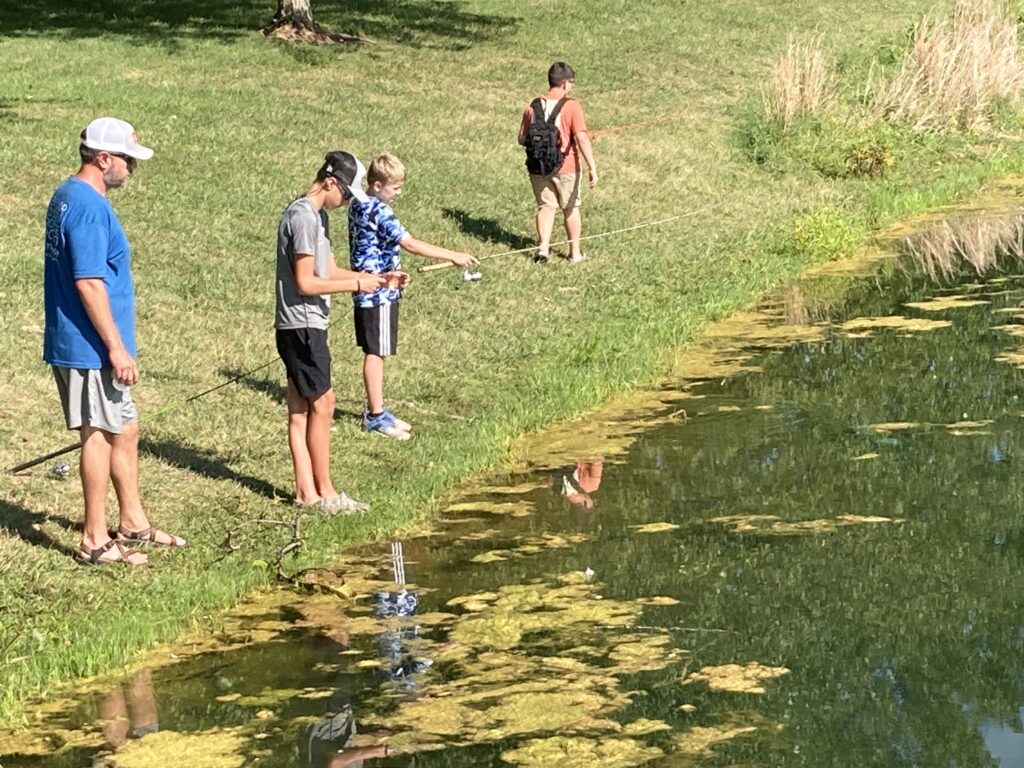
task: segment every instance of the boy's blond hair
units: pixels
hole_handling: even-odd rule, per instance
[[[387,153],[381,153],[371,163],[367,173],[367,183],[379,182],[383,185],[404,181],[406,172],[403,163],[394,155]]]

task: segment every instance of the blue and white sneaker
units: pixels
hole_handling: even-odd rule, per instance
[[[391,412],[385,409],[382,413],[376,416],[372,416],[364,411],[361,427],[368,432],[374,432],[382,435],[400,440],[407,440],[411,438],[410,432],[399,425],[398,421]],[[409,427],[405,422],[401,423]]]
[[[401,419],[388,409],[385,409],[385,413],[390,414],[395,423],[396,426],[400,429],[407,432],[412,432],[413,428],[411,424]]]

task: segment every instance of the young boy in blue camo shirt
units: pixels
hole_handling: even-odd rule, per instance
[[[382,274],[399,270],[401,249],[423,257],[446,261],[464,267],[479,263],[473,256],[429,244],[414,237],[400,224],[390,204],[401,194],[405,178],[405,167],[396,156],[384,152],[372,161],[367,174],[369,200],[365,202],[352,201],[349,208],[350,267],[355,271]],[[373,291],[354,294],[354,319],[356,343],[364,352],[363,376],[367,399],[362,421],[363,430],[406,441],[411,437],[412,426],[397,417],[385,407],[383,392],[383,376],[384,358],[394,354],[397,348],[399,304],[401,293],[398,288],[384,287]]]

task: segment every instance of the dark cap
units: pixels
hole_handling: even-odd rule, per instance
[[[323,177],[332,176],[349,192],[352,197],[360,202],[367,202],[368,198],[362,186],[366,171],[361,162],[352,154],[342,151],[330,151],[325,157],[325,161],[318,175]]]

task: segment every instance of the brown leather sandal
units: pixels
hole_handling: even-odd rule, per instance
[[[151,526],[141,531],[132,531],[126,528],[122,524],[117,531],[117,536],[120,541],[132,543],[154,543],[159,545],[177,548],[186,546],[186,540],[178,536],[156,528],[157,527]],[[158,541],[157,536],[162,533],[172,540],[168,542]]]
[[[81,546],[74,559],[79,563],[86,565],[98,565],[114,563],[122,563],[134,567],[144,565],[147,561],[137,562],[132,562],[132,556],[140,554],[127,549],[121,542],[115,539],[111,539],[100,547],[92,549]],[[104,558],[110,550],[115,550],[116,555]]]

